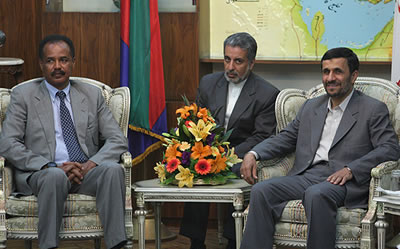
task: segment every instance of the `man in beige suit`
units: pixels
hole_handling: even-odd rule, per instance
[[[99,89],[84,83],[69,80],[75,61],[75,55],[73,43],[69,38],[59,35],[51,35],[42,40],[39,47],[40,64],[45,80],[32,82],[18,86],[13,91],[0,138],[0,154],[6,158],[6,162],[15,169],[16,190],[19,194],[26,195],[35,194],[38,199],[38,212],[39,218],[38,231],[40,248],[56,248],[59,243],[59,235],[64,209],[64,203],[69,193],[80,193],[96,196],[96,203],[100,218],[104,228],[105,245],[109,248],[121,248],[126,242],[126,238],[124,222],[124,201],[125,197],[124,172],[122,167],[118,163],[121,154],[127,150],[127,141],[107,106]]]

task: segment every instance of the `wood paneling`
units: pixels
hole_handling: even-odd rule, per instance
[[[26,79],[40,76],[40,70],[38,64],[38,54],[37,50],[40,35],[41,19],[37,17],[38,13],[41,13],[42,9],[41,1],[11,0],[0,0],[0,28],[6,35],[7,39],[5,45],[0,50],[0,57],[14,57],[24,59],[23,76]],[[0,77],[0,87],[9,87],[15,84],[14,78],[3,74]]]

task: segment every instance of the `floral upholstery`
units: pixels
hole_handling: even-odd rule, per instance
[[[37,201],[35,196],[20,196],[16,197],[11,194],[14,188],[13,184],[12,169],[6,166],[5,160],[0,155],[0,248],[5,248],[7,239],[23,239],[29,241],[33,239],[37,239],[37,226],[38,220]],[[96,201],[95,197],[79,194],[70,194],[67,199],[65,206],[64,216],[60,233],[61,239],[95,239],[95,248],[100,248],[100,240],[103,235],[103,229],[96,208]],[[116,88],[114,89],[100,82],[87,78],[71,77],[71,80],[76,80],[97,86],[101,89],[106,102],[125,135],[127,136],[130,101],[129,89],[125,87]],[[125,221],[127,235],[129,241],[125,248],[132,248],[133,233],[131,191],[131,155],[127,152],[121,156],[121,163],[125,170],[126,197],[125,216]],[[10,100],[11,89],[0,88],[0,133],[1,131],[1,124],[4,119],[6,110]],[[24,84],[28,82],[35,81],[41,79],[33,79],[19,84]],[[26,243],[27,247],[31,246],[31,243]]]
[[[379,165],[371,171],[371,177],[368,209],[349,209],[342,207],[338,209],[337,222],[336,248],[376,248],[375,236],[376,204],[372,198],[381,194],[375,191],[376,187],[380,185],[386,185],[390,176],[390,171],[398,167],[398,162],[386,162]],[[288,202],[283,212],[280,222],[276,224],[274,239],[276,245],[305,247],[307,238],[307,224],[304,209],[299,199]],[[385,103],[389,110],[391,120],[397,134],[400,135],[400,118],[399,87],[386,80],[375,78],[367,78],[359,77],[354,85],[356,89]],[[276,100],[276,105],[277,131],[279,132],[291,122],[295,117],[302,104],[308,99],[325,94],[325,90],[321,84],[307,91],[292,89],[285,89],[281,91]],[[286,175],[294,164],[294,153],[285,157],[266,161],[262,161],[258,163],[258,171],[259,181],[274,177]],[[247,209],[245,215],[245,221],[247,216]]]

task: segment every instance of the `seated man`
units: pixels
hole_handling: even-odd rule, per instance
[[[224,126],[226,130],[233,130],[229,140],[231,146],[234,146],[236,154],[241,158],[254,146],[275,133],[276,122],[275,115],[275,101],[278,94],[279,90],[272,85],[255,74],[251,71],[254,65],[257,49],[257,44],[254,38],[250,34],[242,32],[233,34],[224,40],[224,62],[225,72],[219,72],[207,75],[202,78],[200,82],[196,101],[199,106],[208,108],[219,125]],[[182,222],[180,233],[185,236],[191,238],[191,249],[201,249],[205,248],[204,242],[206,233],[209,210],[209,203],[185,203],[184,216]],[[232,216],[233,208],[231,204],[230,209],[227,213],[228,217],[224,229],[224,237],[229,239],[227,249],[236,248],[235,239],[234,222]],[[240,163],[231,168],[233,172],[240,176]]]
[[[75,62],[74,45],[69,38],[59,35],[51,35],[41,41],[39,47],[39,62],[45,81],[22,84],[13,90],[0,137],[0,155],[4,156],[7,163],[15,169],[16,190],[20,195],[37,195],[39,220],[38,228],[39,247],[43,249],[58,247],[60,230],[64,211],[64,204],[69,193],[78,193],[96,196],[96,203],[100,219],[104,228],[104,237],[107,248],[122,248],[126,241],[124,218],[125,196],[124,171],[119,162],[121,154],[127,150],[127,141],[107,106],[100,90],[96,87],[76,81],[69,81]]]
[[[365,208],[367,204],[371,169],[384,161],[399,160],[400,152],[397,136],[390,122],[388,109],[385,104],[354,89],[354,83],[358,75],[359,62],[357,56],[348,48],[335,48],[326,52],[321,60],[322,80],[327,94],[306,101],[299,111],[295,119],[280,133],[258,144],[245,156],[241,169],[241,173],[246,181],[253,184],[256,177],[256,160],[266,160],[281,156],[295,151],[295,163],[288,176],[273,178],[255,184],[251,191],[249,215],[241,245],[242,249],[272,249],[275,225],[280,219],[285,204],[290,200],[302,199],[308,223],[307,249],[334,249],[336,236],[336,217],[337,209],[342,206],[349,208]]]

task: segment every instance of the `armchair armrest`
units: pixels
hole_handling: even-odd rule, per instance
[[[364,231],[369,231],[371,232],[366,232],[362,234],[361,241],[371,241],[375,238],[375,234],[373,234],[374,229],[370,229],[374,224],[376,220],[377,205],[373,198],[382,194],[375,189],[379,186],[384,188],[388,188],[388,186],[381,186],[381,184],[391,183],[390,182],[391,171],[395,169],[399,166],[399,161],[388,161],[380,164],[371,170],[371,178],[369,190],[368,207],[367,212],[365,216],[361,222],[363,232]]]
[[[260,181],[274,177],[283,176],[287,175],[287,174],[294,164],[295,157],[294,153],[293,153],[281,158],[276,158],[269,160],[261,161],[257,162],[258,170],[257,168],[258,181]]]

